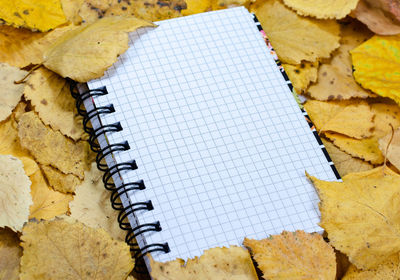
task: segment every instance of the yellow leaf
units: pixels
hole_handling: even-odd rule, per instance
[[[31,183],[28,176],[25,173],[22,162],[18,158],[8,155],[0,155],[0,203],[1,207],[0,216],[0,228],[6,226],[10,228],[14,231],[21,231],[24,223],[28,221],[29,211],[29,206],[32,205],[32,200],[29,192]]]
[[[24,84],[14,84],[14,80],[15,81],[19,80],[25,76],[27,72],[0,62],[0,86],[1,90],[0,101],[0,122],[4,120],[10,116],[12,111],[19,102],[22,96],[24,88]]]
[[[283,0],[285,4],[296,11],[299,15],[306,16],[312,16],[321,19],[339,19],[343,18],[347,15],[354,9],[355,9],[359,0]]]
[[[340,175],[343,176],[349,173],[365,171],[373,169],[373,165],[358,158],[354,158],[350,155],[342,151],[334,145],[334,144],[323,138],[321,138],[326,148]]]
[[[351,57],[349,51],[356,47],[373,35],[365,26],[357,22],[353,21],[341,25],[341,44],[338,50],[335,51],[331,60],[327,63],[322,63],[318,73],[318,83],[311,85],[307,92],[313,99],[322,100],[340,100],[353,98],[357,97],[364,98],[375,96],[375,95],[359,86],[354,79],[352,72],[352,66]]]
[[[45,220],[49,220],[55,217],[66,213],[68,209],[69,202],[73,200],[73,196],[69,194],[65,194],[57,191],[52,190],[47,184],[43,175],[40,169],[30,176],[32,182],[31,189],[31,193],[33,204],[29,209],[30,213],[29,218],[34,218],[38,220],[44,219]]]
[[[74,1],[81,5],[79,9],[79,15],[83,20],[85,22],[91,23],[104,17],[115,16],[132,16],[150,21],[157,21],[181,16],[180,11],[186,8],[186,4],[184,0],[137,0],[133,1],[109,0],[86,0],[82,1],[76,0]]]
[[[187,8],[181,11],[182,15],[186,16],[189,15],[205,12],[209,10],[211,10],[212,0],[186,0]]]
[[[21,280],[28,280],[61,279],[65,280],[88,279],[121,280],[126,278],[133,267],[133,263],[128,245],[123,242],[113,240],[103,229],[93,229],[80,223],[70,223],[57,219],[52,221],[34,222],[30,222],[24,227],[22,237],[23,255],[21,259]]]
[[[395,35],[400,33],[400,2],[396,0],[360,0],[355,10],[350,14],[366,25],[375,33],[382,35]]]
[[[374,115],[369,106],[365,101],[327,102],[312,100],[310,100],[305,103],[304,107],[319,132],[324,132],[328,131],[340,133],[357,139],[363,139],[371,136],[374,125],[372,120],[373,120]]]
[[[107,17],[99,20],[91,24],[85,24],[67,32],[57,39],[53,45],[44,52],[44,60],[43,64],[49,69],[64,77],[68,77],[79,82],[85,82],[102,76],[105,70],[117,60],[117,56],[123,53],[128,47],[128,33],[142,27],[156,26],[151,23],[146,21],[131,17]]]
[[[289,232],[284,231],[279,235],[272,235],[268,238],[262,240],[244,239],[244,245],[250,249],[254,258],[263,274],[263,278],[272,280],[283,279],[330,279],[334,280],[336,273],[336,258],[333,248],[328,245],[319,234],[310,234],[303,231]]]
[[[395,130],[393,136],[391,131],[388,135],[387,135],[379,140],[379,147],[382,152],[393,165],[398,169],[400,169],[400,129],[398,128],[399,129]],[[389,147],[388,146],[390,139],[391,141]]]
[[[332,51],[339,47],[339,26],[334,20],[320,20],[301,17],[278,1],[270,0],[260,0],[251,5],[251,11],[255,13],[271,43],[276,51],[279,58],[283,63],[296,64],[300,64],[303,60],[306,61],[314,62],[321,58],[329,58]]]
[[[296,92],[299,94],[303,93],[311,82],[316,82],[318,75],[317,76],[319,63],[317,62],[312,63],[308,62],[304,62],[298,65],[284,64],[282,65],[284,68],[288,76],[291,81]]]
[[[79,15],[79,11],[81,7],[84,2],[84,0],[61,0],[62,9],[63,9],[65,16],[69,22],[74,23],[72,24],[78,25],[82,22],[82,18]]]
[[[395,129],[400,127],[400,108],[398,105],[382,103],[375,103],[371,105],[372,112],[375,114],[374,123],[374,128],[373,135],[378,138],[384,137],[386,135],[392,132],[392,127]]]
[[[379,148],[378,139],[374,138],[374,137],[362,139],[356,139],[339,134],[335,133],[325,133],[325,136],[332,141],[338,147],[343,151],[355,157],[361,158],[374,164],[383,164],[384,158]]]
[[[88,168],[87,163],[89,152],[88,143],[83,141],[77,142],[67,138],[60,133],[52,130],[43,124],[35,113],[32,111],[22,115],[18,123],[18,134],[21,145],[31,153],[38,162],[44,165],[51,165],[66,174],[74,174],[83,180],[84,172]]]
[[[255,0],[211,0],[212,6],[212,10],[216,10],[223,9],[240,6],[245,6],[247,7],[250,3],[251,2],[255,2]]]
[[[85,134],[82,127],[82,118],[78,115],[74,99],[71,95],[70,90],[70,85],[66,80],[55,73],[44,68],[40,68],[31,74],[29,79],[26,83],[24,94],[25,98],[30,101],[40,118],[45,124],[50,126],[53,130],[58,131],[76,141],[82,138]]]
[[[74,193],[76,188],[81,182],[81,180],[76,176],[72,174],[65,174],[55,168],[52,167],[48,165],[42,165],[41,167],[49,185],[55,190],[64,193]]]
[[[71,217],[83,223],[88,226],[95,228],[101,228],[108,232],[114,239],[124,240],[126,233],[125,231],[121,230],[117,221],[118,212],[111,207],[110,196],[110,192],[105,189],[102,180],[103,173],[98,170],[95,163],[93,163],[90,170],[85,173],[85,179],[82,184],[78,187],[73,201],[70,202],[70,207]]]
[[[19,141],[17,128],[17,124],[14,118],[12,117],[4,122],[0,124],[0,154],[7,155],[12,155],[16,157],[30,157],[29,151],[23,148],[22,147]]]
[[[352,264],[342,279],[343,280],[381,280],[385,279],[390,280],[396,280],[400,279],[400,269],[399,255],[395,254],[386,261],[378,266],[374,269],[364,270],[360,270],[353,265]]]
[[[224,280],[254,280],[258,279],[257,275],[250,256],[249,252],[243,248],[235,246],[231,246],[230,248],[214,248],[204,251],[204,254],[200,258],[188,259],[186,265],[183,259],[178,259],[165,263],[156,262],[150,257],[150,264],[152,269],[151,276],[154,280],[186,279],[195,280],[215,279]]]
[[[370,269],[387,260],[389,256],[400,251],[400,214],[398,210],[400,206],[400,176],[386,167],[379,167],[368,171],[349,174],[343,177],[343,182],[327,182],[308,175],[318,192],[321,201],[319,205],[321,216],[320,224],[326,231],[331,244],[337,249],[346,254],[351,262],[360,269]]]
[[[22,68],[32,64],[42,64],[44,51],[53,43],[55,39],[68,30],[72,28],[71,26],[61,27],[47,33],[43,33],[33,32],[27,29],[19,28],[19,29],[4,25],[0,25],[0,61],[5,62],[13,66]]]
[[[19,280],[19,273],[20,261],[22,254],[22,249],[19,245],[19,240],[18,235],[9,229],[5,228],[6,229],[0,229],[0,280]]]
[[[375,36],[351,51],[352,59],[354,70],[354,76],[356,80],[361,86],[374,92],[379,95],[390,98],[400,104],[400,35],[394,36],[381,36],[375,35]]]
[[[59,0],[36,0],[32,1],[20,0],[9,1],[5,0],[0,0],[0,18],[4,20],[7,24],[16,26],[17,27],[23,27],[44,32],[54,28],[62,24],[66,23],[66,19],[62,10],[61,5]]]

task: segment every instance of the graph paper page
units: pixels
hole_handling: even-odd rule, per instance
[[[130,47],[106,73],[102,78],[88,83],[91,89],[106,85],[109,95],[94,98],[97,106],[113,104],[116,112],[102,117],[103,124],[110,124],[119,121],[124,129],[120,132],[107,134],[110,143],[129,142],[131,150],[115,154],[116,162],[123,162],[136,159],[138,170],[121,173],[123,180],[129,182],[143,179],[147,189],[129,193],[132,203],[151,200],[155,210],[135,212],[140,223],[160,222],[163,231],[144,233],[147,244],[168,242],[171,253],[156,252],[152,254],[156,260],[161,261],[198,256],[206,249],[219,246],[241,245],[245,237],[262,239],[285,230],[293,231],[299,229],[310,232],[319,231],[318,197],[312,185],[305,177],[305,171],[323,180],[336,180],[335,175],[315,138],[264,41],[250,13],[241,7],[158,22],[159,28],[142,30],[130,34]]]

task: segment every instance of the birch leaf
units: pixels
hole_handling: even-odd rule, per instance
[[[79,279],[94,279],[121,280],[126,279],[133,267],[133,262],[128,245],[123,242],[113,240],[104,230],[90,228],[78,222],[71,223],[58,219],[51,221],[35,222],[31,222],[26,225],[23,230],[22,240],[23,254],[21,261],[21,280],[54,279],[72,280]]]
[[[56,41],[44,54],[44,66],[64,77],[68,77],[79,82],[85,82],[102,76],[107,68],[113,64],[117,59],[117,57],[128,49],[128,32],[134,31],[141,27],[154,27],[155,25],[149,22],[139,19],[131,17],[107,17],[90,24],[85,24],[70,31],[65,33],[60,37]]]
[[[44,32],[52,29],[67,22],[59,0],[13,0],[15,1],[0,0],[0,18],[4,20],[8,24],[17,27],[23,27]]]

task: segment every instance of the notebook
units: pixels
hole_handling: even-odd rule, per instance
[[[104,179],[106,187],[113,191],[112,201],[115,209],[121,210],[119,222],[128,232],[127,241],[136,246],[135,257],[139,258],[149,251],[156,261],[168,261],[177,258],[185,259],[199,256],[208,248],[242,244],[244,237],[261,239],[284,231],[304,230],[308,232],[322,231],[319,227],[318,197],[314,188],[305,175],[305,171],[323,180],[339,179],[337,172],[311,123],[307,122],[305,112],[301,110],[292,93],[292,86],[268,43],[256,18],[243,7],[238,7],[157,22],[158,28],[141,29],[130,34],[130,47],[101,78],[80,86],[79,102],[86,106],[86,129],[91,135],[90,140],[94,150],[98,152],[99,168],[105,171]],[[122,204],[116,200],[119,195]]]

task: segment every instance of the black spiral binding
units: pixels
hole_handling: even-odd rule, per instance
[[[148,253],[159,251],[167,253],[171,252],[168,243],[160,243],[148,244],[140,249],[135,239],[139,235],[148,232],[158,232],[162,230],[159,221],[153,223],[141,224],[132,229],[127,217],[137,211],[149,211],[153,210],[153,205],[151,201],[132,203],[127,207],[124,207],[119,198],[120,196],[133,191],[140,191],[145,189],[145,185],[142,179],[136,182],[124,182],[121,186],[116,187],[112,179],[113,175],[117,174],[123,171],[134,170],[139,168],[134,160],[109,166],[104,162],[107,156],[115,153],[129,150],[130,147],[127,141],[109,145],[102,149],[97,140],[98,136],[108,133],[120,132],[123,128],[119,122],[108,125],[101,125],[95,129],[91,126],[92,119],[115,112],[114,106],[112,104],[100,107],[96,107],[88,112],[85,109],[84,104],[85,100],[91,98],[108,94],[107,88],[103,87],[96,89],[89,90],[83,93],[79,93],[76,82],[71,81],[71,94],[75,99],[78,112],[83,118],[83,128],[89,135],[89,143],[92,150],[97,153],[96,158],[96,162],[98,169],[104,172],[102,180],[106,189],[111,191],[110,201],[113,209],[119,211],[118,218],[118,222],[121,229],[127,231],[125,241],[131,248],[132,255],[135,260],[135,271],[141,273],[147,272],[143,257]]]

